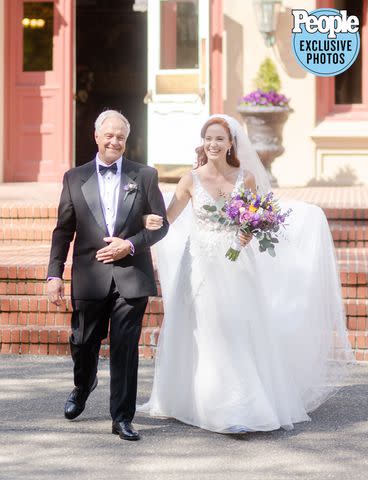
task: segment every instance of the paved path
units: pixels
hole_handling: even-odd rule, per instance
[[[368,364],[353,365],[347,385],[313,414],[311,423],[298,424],[292,432],[281,431],[234,436],[217,434],[190,427],[173,420],[153,419],[137,413],[135,424],[144,438],[136,443],[123,441],[110,433],[111,423],[108,412],[108,360],[101,360],[98,387],[91,395],[85,411],[79,419],[71,422],[64,420],[62,412],[66,395],[71,388],[71,359],[62,357],[4,356],[0,356],[0,480],[7,480],[172,480],[238,480],[283,480],[368,479]],[[151,386],[153,369],[152,361],[142,361],[140,369],[139,401],[147,400]]]

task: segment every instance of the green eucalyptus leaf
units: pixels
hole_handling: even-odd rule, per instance
[[[217,211],[217,207],[216,206],[208,205],[203,205],[203,207],[201,207],[207,211],[211,212],[215,212]]]

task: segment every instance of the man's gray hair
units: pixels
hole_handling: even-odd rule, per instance
[[[107,118],[116,117],[120,119],[126,126],[128,130],[128,136],[130,132],[130,125],[126,117],[119,112],[115,110],[106,110],[101,113],[97,118],[95,122],[95,128],[96,132],[99,132],[102,126],[102,125]]]

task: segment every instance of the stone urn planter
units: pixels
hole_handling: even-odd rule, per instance
[[[239,104],[237,110],[242,116],[247,126],[248,134],[250,141],[254,147],[258,154],[269,175],[270,180],[272,187],[278,187],[278,182],[271,170],[271,165],[274,159],[279,156],[284,152],[284,148],[282,144],[282,139],[283,127],[288,117],[292,110],[289,106],[267,106],[249,105]]]

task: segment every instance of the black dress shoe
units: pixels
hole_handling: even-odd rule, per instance
[[[64,414],[67,419],[71,420],[77,417],[82,413],[85,408],[85,405],[89,395],[96,388],[98,381],[96,377],[90,389],[88,390],[84,390],[79,387],[75,387],[69,395],[66,402],[64,410]]]
[[[113,421],[112,428],[112,433],[115,434],[119,435],[120,438],[123,439],[131,441],[136,441],[140,439],[140,436],[138,432],[134,430],[130,422],[126,421],[122,420],[124,421]]]

